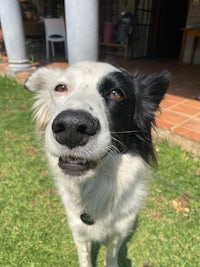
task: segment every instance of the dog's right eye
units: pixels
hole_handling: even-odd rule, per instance
[[[64,84],[60,84],[56,86],[55,89],[56,92],[61,93],[67,92],[68,90],[67,86]]]

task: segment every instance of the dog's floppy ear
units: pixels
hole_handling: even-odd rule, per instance
[[[161,100],[162,100],[171,80],[171,74],[167,71],[163,71],[163,72],[146,75],[147,74],[140,74],[136,73],[133,79],[134,81],[134,87],[135,95],[136,99],[135,104],[134,123],[135,127],[139,132],[134,135],[136,136],[140,152],[145,160],[149,163],[151,159],[155,164],[156,158],[154,152],[152,141],[151,132],[151,127],[154,123],[155,111],[159,108],[159,104]]]
[[[35,101],[32,108],[33,110],[33,116],[36,123],[36,129],[39,134],[44,132],[45,129],[50,119],[50,109],[51,101],[50,103],[51,98],[50,96],[51,86],[52,82],[64,71],[60,69],[55,69],[42,67],[37,70],[30,75],[27,79],[24,84],[25,89],[35,93]]]
[[[136,121],[141,124],[143,124],[139,126],[149,126],[154,120],[154,113],[158,108],[159,110],[159,104],[167,90],[170,82],[171,80],[171,74],[167,71],[163,71],[159,73],[148,74],[150,75],[142,74],[136,74],[136,75],[134,79],[136,87],[136,109],[135,116],[138,117],[134,120]]]

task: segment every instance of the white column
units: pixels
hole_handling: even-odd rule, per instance
[[[27,56],[24,30],[19,2],[19,0],[0,0],[0,18],[2,27],[5,46],[8,58],[9,65],[7,69],[8,74],[14,74],[21,71],[26,71],[31,69],[31,65],[29,64],[29,60]]]
[[[66,23],[67,35],[68,55],[68,59],[69,65],[79,61],[85,60],[92,61],[96,61],[98,58],[98,0],[65,0],[65,9]]]

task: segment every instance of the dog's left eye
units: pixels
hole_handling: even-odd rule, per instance
[[[121,100],[124,96],[123,92],[118,88],[113,88],[109,93],[109,98],[116,100]]]
[[[67,86],[63,84],[60,84],[55,87],[55,91],[59,93],[67,92],[68,90]]]

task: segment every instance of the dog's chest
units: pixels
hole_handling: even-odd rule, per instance
[[[61,191],[60,192],[67,214],[69,224],[73,232],[75,232],[84,237],[86,237],[92,240],[105,240],[108,235],[113,232],[120,232],[119,227],[127,217],[132,216],[136,213],[140,205],[144,195],[143,180],[143,172],[141,166],[140,166],[137,158],[133,160],[136,164],[136,168],[132,168],[132,161],[124,161],[121,159],[117,159],[111,163],[107,162],[102,166],[97,175],[88,180],[85,184],[70,189],[67,183],[60,185]]]

